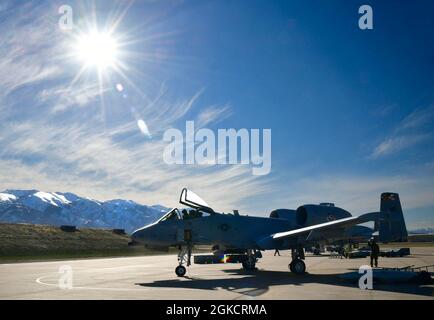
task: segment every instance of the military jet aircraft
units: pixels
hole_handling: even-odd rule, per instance
[[[296,210],[281,209],[273,211],[269,218],[265,217],[245,216],[241,215],[235,210],[233,214],[218,213],[196,194],[190,190],[184,188],[181,193],[180,200],[181,204],[192,209],[180,211],[175,207],[157,221],[135,231],[131,236],[133,240],[150,248],[158,248],[175,246],[179,248],[178,265],[175,270],[177,276],[185,276],[187,270],[184,265],[190,266],[193,246],[198,245],[211,245],[215,251],[213,255],[194,255],[195,264],[218,263],[241,263],[245,270],[255,270],[255,264],[262,257],[261,250],[280,250],[291,249],[292,257],[289,268],[294,274],[302,274],[306,271],[304,248],[311,244],[327,240],[332,241],[350,238],[354,227],[359,224],[371,221],[375,221],[375,228],[379,234],[379,241],[407,241],[407,232],[398,193],[382,193],[381,197],[380,212],[365,213],[359,216],[353,216],[347,211],[331,204],[309,205],[302,205]]]

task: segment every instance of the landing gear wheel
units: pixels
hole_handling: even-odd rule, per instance
[[[176,267],[175,272],[178,277],[184,277],[186,273],[186,268],[184,266],[180,265],[181,266]]]
[[[242,261],[242,265],[244,269],[244,270],[249,271],[255,270],[255,263],[250,261],[244,261],[243,263]]]
[[[306,267],[304,261],[300,259],[294,259],[289,265],[290,271],[296,274],[304,274],[306,270]]]

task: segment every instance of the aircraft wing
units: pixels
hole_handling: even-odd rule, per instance
[[[380,218],[383,212],[372,212],[368,213],[358,216],[354,217],[350,217],[319,224],[310,226],[288,231],[280,232],[272,235],[272,239],[279,239],[298,236],[303,234],[321,230],[321,231],[326,230],[330,230],[338,228],[347,227],[370,221],[374,221]]]

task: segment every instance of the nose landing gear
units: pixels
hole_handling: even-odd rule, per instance
[[[190,245],[189,245],[185,247],[179,247],[178,259],[179,265],[176,267],[175,272],[178,277],[184,277],[187,271],[183,264],[187,264],[187,267],[191,265],[191,259],[192,249]]]

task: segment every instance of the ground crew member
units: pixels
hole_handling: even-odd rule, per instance
[[[380,253],[380,249],[374,238],[372,237],[368,243],[369,246],[371,250],[370,259],[371,268],[372,266],[373,268],[375,263],[375,267],[378,267],[378,258]]]
[[[276,257],[276,253],[279,257],[280,255],[280,253],[278,249],[275,249],[274,257],[275,255]]]
[[[345,243],[343,250],[343,254],[345,258],[350,258],[350,254],[352,250],[352,244],[350,243],[346,244]]]

